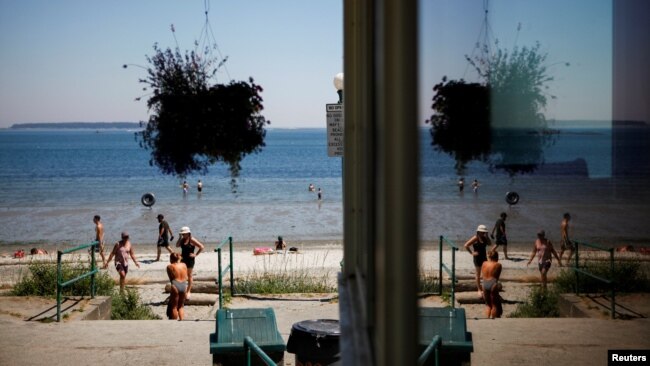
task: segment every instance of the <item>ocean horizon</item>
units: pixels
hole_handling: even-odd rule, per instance
[[[163,175],[149,163],[149,152],[139,147],[132,130],[109,129],[105,130],[0,130],[0,243],[1,244],[44,243],[56,245],[82,244],[93,239],[93,215],[100,214],[106,227],[108,243],[117,240],[120,231],[129,231],[135,243],[155,243],[157,226],[155,216],[163,212],[176,233],[181,226],[190,226],[197,237],[213,244],[231,234],[238,241],[269,243],[280,234],[289,240],[341,242],[343,227],[341,159],[327,157],[326,128],[271,128],[267,130],[266,146],[261,153],[248,156],[243,160],[236,193],[231,192],[229,171],[225,165],[216,165],[203,175],[191,175],[185,178],[192,189],[185,196],[181,190],[182,178]],[[512,227],[520,226],[521,233],[513,231],[512,240],[525,242],[540,225],[557,232],[563,211],[576,212],[576,225],[588,227],[587,218],[600,226],[588,238],[614,243],[622,238],[638,242],[650,236],[650,231],[641,224],[649,215],[647,205],[650,200],[647,176],[614,177],[612,130],[605,129],[565,129],[543,148],[544,167],[560,166],[564,170],[553,169],[551,175],[537,174],[512,177],[481,162],[469,163],[464,174],[467,184],[464,194],[459,194],[456,184],[459,177],[450,156],[433,148],[428,130],[423,128],[420,135],[421,162],[420,167],[421,239],[429,242],[442,234],[461,241],[480,223],[490,226],[502,210],[512,213]],[[522,197],[519,204],[510,207],[505,201],[505,193],[516,191]],[[155,194],[156,202],[152,208],[144,207],[139,200],[145,192]],[[307,190],[309,183],[323,190],[323,198],[320,202],[314,193]],[[576,174],[570,171],[577,160],[586,170],[586,174]],[[474,178],[482,183],[476,195],[468,185]],[[200,178],[205,189],[199,194],[195,188]],[[544,211],[544,218],[535,213]],[[606,219],[615,214],[616,220]]]

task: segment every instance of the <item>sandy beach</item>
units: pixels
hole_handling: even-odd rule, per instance
[[[295,243],[289,245],[299,247],[298,253],[280,252],[273,254],[253,255],[252,243],[241,244],[248,248],[233,250],[233,267],[235,279],[257,274],[297,272],[307,273],[311,276],[328,279],[333,287],[336,288],[336,277],[340,270],[343,257],[343,249],[341,244],[320,242],[302,246]],[[127,278],[127,285],[137,287],[143,303],[151,306],[157,314],[164,318],[166,309],[164,304],[168,296],[165,292],[165,286],[168,282],[166,271],[169,256],[164,252],[161,261],[156,262],[155,246],[151,245],[139,249],[136,255],[141,266],[137,268],[131,264]],[[515,310],[518,303],[525,301],[528,291],[539,281],[539,273],[535,264],[526,265],[530,252],[513,248],[509,252],[510,260],[500,260],[503,266],[502,279],[504,286],[503,298],[507,301],[503,308],[506,315]],[[10,287],[27,273],[27,265],[35,261],[56,262],[56,253],[46,255],[27,255],[23,258],[0,257],[0,286],[4,288]],[[219,257],[213,246],[198,256],[194,270],[195,283],[201,282],[214,284],[217,277]],[[461,285],[470,297],[476,294],[475,290],[467,291],[473,288],[474,268],[471,255],[460,250],[456,255],[456,269]],[[420,272],[428,276],[438,276],[439,264],[439,253],[436,247],[430,246],[419,251]],[[214,306],[186,306],[187,320],[211,319],[214,314]],[[297,297],[313,301],[318,298],[333,300],[337,298],[337,293],[327,294],[296,295]],[[482,317],[483,306],[478,303],[467,307],[469,317]],[[445,306],[438,297],[425,297],[419,301],[428,306]],[[649,261],[650,257],[634,253],[617,253],[617,258],[630,258]],[[555,262],[548,276],[552,280],[562,269]],[[451,250],[443,250],[443,263],[451,265]],[[223,269],[229,262],[229,253],[225,249],[222,253],[222,261]],[[106,271],[115,279],[119,278],[112,263]],[[71,259],[88,260],[88,253],[83,253]],[[444,274],[445,286],[449,285],[448,275]],[[218,297],[213,292],[211,302],[215,303]],[[279,296],[265,296],[276,300]],[[583,254],[594,256],[594,251]],[[334,308],[326,312],[336,311],[336,302]],[[234,303],[243,300],[235,298]]]

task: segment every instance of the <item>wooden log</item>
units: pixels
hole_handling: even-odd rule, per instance
[[[209,294],[197,293],[191,292],[190,299],[185,301],[185,305],[206,306],[211,306],[215,304],[218,300],[218,295],[214,294]]]

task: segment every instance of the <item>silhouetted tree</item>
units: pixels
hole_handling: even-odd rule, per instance
[[[149,63],[148,76],[140,81],[148,86],[152,94],[147,103],[151,113],[149,120],[144,126],[144,130],[136,134],[142,147],[151,151],[150,165],[157,165],[163,173],[183,177],[192,172],[206,172],[209,166],[221,161],[228,165],[233,179],[239,175],[241,161],[247,154],[259,152],[264,145],[265,132],[264,126],[269,123],[260,113],[263,108],[261,95],[262,88],[254,83],[252,77],[248,82],[240,81],[225,84],[211,83],[212,78],[224,61],[218,64],[214,60],[202,58],[199,54],[192,52],[181,53],[177,48],[174,52],[170,49],[162,50],[154,44],[154,55],[146,58]]]
[[[455,168],[458,174],[463,175],[467,163],[473,160],[484,160],[488,158],[490,151],[490,131],[489,118],[490,114],[489,89],[484,85],[476,83],[467,83],[463,80],[456,81],[452,80],[448,82],[445,76],[441,83],[435,85],[433,89],[435,93],[432,107],[436,112],[428,122],[432,124],[431,132],[433,144],[437,149],[451,155],[456,161]]]
[[[546,63],[547,54],[540,52],[540,44],[536,43],[533,47],[514,48],[512,52],[500,49],[491,55],[483,53],[473,59],[466,56],[467,61],[475,68],[481,80],[481,83],[467,83],[463,81],[447,81],[446,77],[434,87],[433,108],[434,114],[427,122],[432,124],[431,132],[434,146],[452,155],[456,161],[457,174],[464,174],[464,168],[470,160],[479,160],[489,163],[492,169],[503,169],[511,175],[532,172],[544,161],[543,152],[545,146],[552,141],[551,134],[547,133],[547,126],[543,111],[546,106],[548,93],[548,83],[554,79],[548,75]]]

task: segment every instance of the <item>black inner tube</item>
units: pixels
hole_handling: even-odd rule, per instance
[[[155,202],[155,198],[153,194],[151,193],[145,193],[141,198],[141,202],[144,206],[149,207],[153,206]]]
[[[516,192],[508,192],[506,195],[506,202],[511,205],[514,205],[518,203],[520,197],[519,196]]]

